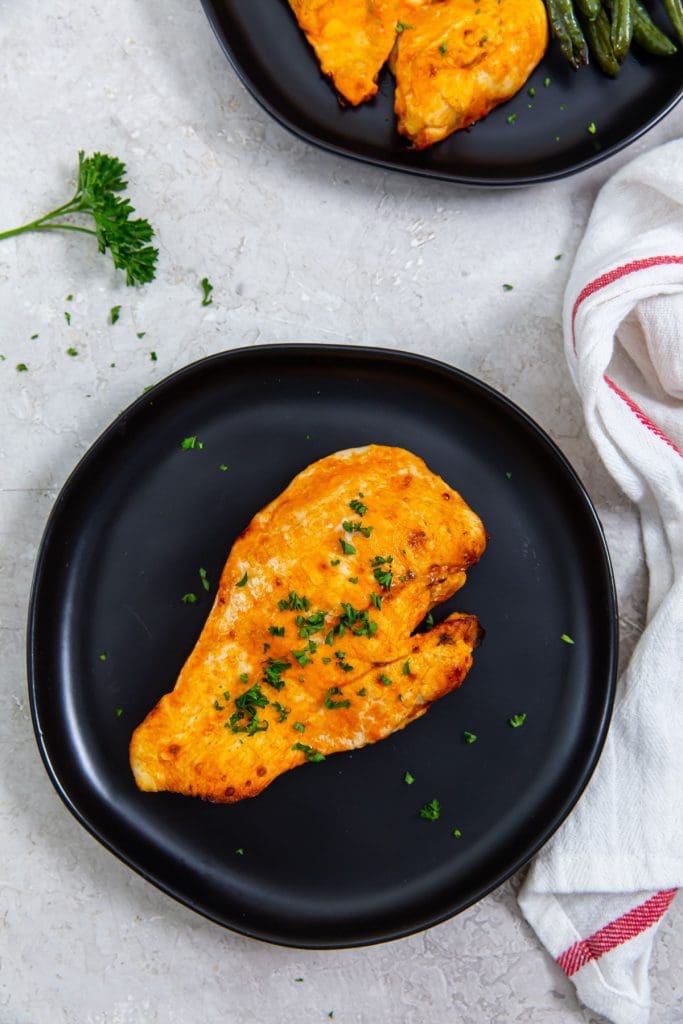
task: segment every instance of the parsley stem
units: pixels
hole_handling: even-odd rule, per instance
[[[75,212],[65,208],[61,208],[39,219],[16,228],[0,233],[0,240],[2,240],[28,232],[55,229],[74,231],[96,236],[96,231],[76,225],[60,223],[46,223],[47,220],[62,213],[67,213]]]
[[[94,236],[97,236],[97,232],[87,228],[76,225],[72,225],[61,223],[52,223],[48,224],[41,224],[32,229],[37,231],[54,229],[74,231]],[[0,236],[1,239],[4,236]]]

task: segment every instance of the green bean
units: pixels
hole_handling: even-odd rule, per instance
[[[559,42],[562,52],[566,59],[576,68],[588,62],[588,50],[585,38],[576,17],[573,7],[572,0],[546,0],[552,33]]]
[[[651,54],[661,56],[669,56],[677,53],[677,48],[664,32],[663,33],[652,20],[647,12],[637,0],[631,0],[633,27],[633,37],[636,43]]]
[[[630,47],[632,35],[632,25],[631,4],[630,0],[612,0],[611,7],[612,14],[611,25],[611,35],[612,49],[617,61],[622,62],[627,55]]]
[[[601,8],[601,4],[600,0],[576,0],[576,5],[580,13],[591,21],[595,20]]]
[[[596,19],[585,23],[585,31],[591,51],[602,71],[611,77],[617,77],[620,70],[620,65],[616,58],[612,49],[611,36],[611,27],[606,11],[602,7]]]
[[[663,0],[663,5],[680,41],[683,42],[683,4],[682,0]]]

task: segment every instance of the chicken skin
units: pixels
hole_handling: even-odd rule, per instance
[[[474,123],[519,91],[544,55],[548,42],[548,24],[543,0],[401,0],[399,15],[400,32],[389,64],[396,79],[395,107],[399,132],[411,140],[415,148],[423,149]]]
[[[352,105],[359,105],[376,95],[378,74],[388,57],[395,40],[399,0],[289,0],[300,26],[314,50],[324,73],[329,76],[340,95]]]
[[[483,523],[461,497],[414,455],[400,448],[373,445],[332,454],[303,470],[275,500],[258,513],[232,546],[209,618],[172,691],[161,698],[131,736],[130,761],[137,786],[144,791],[170,791],[228,803],[255,796],[281,774],[301,764],[381,740],[427,712],[429,705],[463,683],[482,632],[474,615],[453,614],[433,629],[411,635],[433,606],[451,597],[465,582],[467,569],[479,560],[487,544]]]

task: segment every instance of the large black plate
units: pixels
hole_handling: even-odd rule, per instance
[[[683,49],[673,58],[652,58],[635,48],[617,80],[612,81],[592,66],[574,73],[553,44],[523,91],[469,131],[457,133],[444,142],[420,153],[411,150],[396,132],[393,110],[393,80],[386,68],[381,74],[379,95],[373,102],[356,109],[344,109],[318,67],[315,56],[296,23],[286,0],[201,0],[214,30],[236,72],[260,104],[286,127],[308,141],[339,154],[353,157],[378,165],[467,184],[508,186],[527,184],[561,177],[596,163],[634,141],[666,114],[683,96]],[[654,0],[653,17],[672,35],[658,0]],[[518,116],[514,124],[506,123],[511,112]],[[593,121],[598,129],[594,136],[587,129]],[[532,99],[525,91],[532,86],[537,92]],[[550,87],[543,87],[546,76],[551,78]]]
[[[372,349],[282,345],[229,352],[200,361],[171,376],[122,414],[84,457],[56,501],[38,558],[29,621],[29,690],[39,746],[54,786],[81,823],[124,861],[171,895],[211,918],[244,933],[282,943],[318,947],[362,944],[399,936],[447,918],[490,891],[533,854],[569,812],[593,769],[606,732],[613,692],[616,648],[615,599],[609,559],[596,513],[571,467],[542,430],[504,397],[451,367],[412,355]],[[210,609],[196,573],[202,565],[215,582],[234,539],[254,514],[309,462],[336,450],[370,442],[407,446],[456,487],[482,516],[491,535],[489,549],[449,608],[477,613],[488,634],[464,687],[435,705],[424,718],[380,744],[291,771],[255,799],[223,807],[169,794],[138,793],[128,767],[127,746],[132,729],[173,682]],[[436,824],[419,819],[419,807],[438,796],[444,813]],[[192,434],[203,440],[203,450],[181,451],[179,441]],[[529,714],[524,728],[510,729],[506,719],[521,710]],[[189,589],[203,595],[195,607],[179,601]],[[465,728],[480,738],[470,747],[461,738]],[[406,768],[417,778],[411,787],[402,781]],[[577,641],[571,648],[559,638],[566,631]]]

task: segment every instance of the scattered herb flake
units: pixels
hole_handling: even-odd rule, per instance
[[[430,611],[424,621],[427,628],[430,629],[434,626],[434,620],[433,615]]]
[[[317,763],[325,760],[325,756],[317,749],[302,743],[298,742],[290,749],[300,751],[304,753],[307,761]]]
[[[74,357],[78,356],[78,350],[74,347],[70,347],[65,350],[67,355],[71,356],[69,357]]]
[[[335,686],[328,689],[324,699],[324,706],[328,709],[336,710],[337,709],[344,709],[350,707],[351,703],[349,699],[335,700],[331,698],[342,694],[342,691],[339,687]]]
[[[241,579],[236,583],[236,587],[243,588],[246,584],[248,580],[248,573],[246,570]]]
[[[183,439],[180,444],[181,450],[199,450],[203,449],[203,442],[199,441],[196,435],[194,436],[190,436]]]
[[[504,291],[509,291],[513,290],[513,285],[508,283],[504,283],[502,286]]]
[[[330,565],[331,567],[335,567],[339,565],[341,560],[338,558],[330,561]]]
[[[211,305],[213,301],[211,295],[213,290],[213,286],[206,276],[201,281],[201,286],[203,293],[201,305],[205,307]]]
[[[474,744],[477,740],[477,735],[472,733],[468,731],[464,731],[463,734],[464,739],[467,744]]]
[[[405,22],[401,21],[397,21],[395,28],[396,32],[399,34],[403,33],[404,31],[413,29],[414,26]]]
[[[462,835],[462,833],[460,829],[456,828],[452,831],[452,836],[458,839],[460,839]]]
[[[368,507],[361,502],[357,499],[354,499],[348,503],[350,508],[357,514],[362,518],[368,512]],[[361,493],[358,497],[364,497]]]
[[[551,78],[547,75],[544,79],[543,84],[546,88],[550,86],[551,82]]]
[[[528,95],[533,98],[534,97],[536,93],[536,88],[532,87],[528,89]]]
[[[404,783],[408,785],[412,785],[415,781],[414,777],[408,770],[404,774],[403,779]]]
[[[111,308],[110,313],[110,323],[113,325],[119,320],[121,307],[120,305],[116,305]]]
[[[568,634],[564,633],[561,635],[561,639],[567,644],[569,645],[573,645],[576,643],[575,642]]]
[[[521,713],[513,715],[508,721],[509,725],[513,728],[518,728],[522,726],[525,722],[527,717],[527,713]]]
[[[278,714],[278,718],[277,720],[279,723],[284,722],[292,710],[284,706],[280,702],[274,701],[276,702],[271,702],[271,706]]]
[[[506,118],[507,124],[512,125],[516,123],[517,118],[517,114],[516,113],[512,113]],[[480,45],[482,45],[481,42]]]
[[[67,311],[64,312],[64,317],[67,324],[68,325],[72,324],[71,323],[71,314]]]
[[[107,660],[107,656],[108,658],[107,652],[101,652],[99,655],[99,660],[103,662]]]
[[[137,332],[137,335],[136,335],[138,339],[141,339],[145,337],[146,333],[145,331],[140,331],[142,332]]]
[[[36,333],[30,336],[30,340],[35,340],[39,338],[39,335],[40,334]]]
[[[157,355],[156,351],[151,351],[149,354],[150,357],[150,361],[155,362],[157,361]]]
[[[595,123],[595,122],[592,121],[588,126],[588,132],[591,134],[595,135],[597,131],[597,127]]]
[[[217,699],[214,699],[213,706],[215,710],[220,712],[224,710],[224,706],[219,703]]]
[[[272,625],[268,627],[268,631],[272,636],[276,636],[281,637],[285,636],[285,627],[280,627]]]
[[[198,598],[194,593],[190,592],[184,595],[181,599],[183,603],[188,604],[193,604],[197,602]]]
[[[303,596],[299,596],[296,592],[290,592],[287,599],[281,599],[278,603],[278,607],[280,611],[308,611],[310,608],[310,603],[307,597]]]
[[[442,56],[445,56],[447,52],[447,41],[443,41],[440,45],[439,47],[439,51]]]
[[[383,673],[379,675],[379,680],[383,685],[388,686],[392,685],[392,679]]]
[[[557,261],[561,260],[562,258],[562,254],[557,254],[554,256],[554,260]]]
[[[203,587],[205,591],[210,591],[210,584],[207,577],[207,572],[205,568],[199,567],[199,574]]]
[[[363,697],[367,695],[367,691],[365,687],[363,687],[357,691],[357,695],[359,696],[363,696]]]
[[[402,667],[402,674],[406,675],[406,676],[411,674],[411,671],[409,659],[407,660],[406,660]]]
[[[353,583],[351,584],[356,584],[360,581],[358,577],[348,577],[348,582]]]
[[[381,610],[382,606],[382,596],[373,592],[370,596],[370,600],[377,610]]]
[[[303,733],[305,730],[305,724],[301,722],[298,721],[294,723],[293,724],[292,728],[298,732]]]
[[[228,465],[222,463],[218,467],[220,471],[224,472],[228,470]]]
[[[435,821],[439,819],[440,815],[440,803],[438,799],[434,798],[433,800],[423,805],[419,812],[419,815],[422,819],[430,821]]]
[[[349,543],[343,538],[339,538],[339,542],[344,555],[356,555],[356,549],[353,545]]]
[[[116,717],[119,718],[123,715],[123,708],[118,706],[115,710]]]
[[[240,855],[238,856],[243,856],[245,851],[243,847],[239,847],[235,849],[235,854]]]

